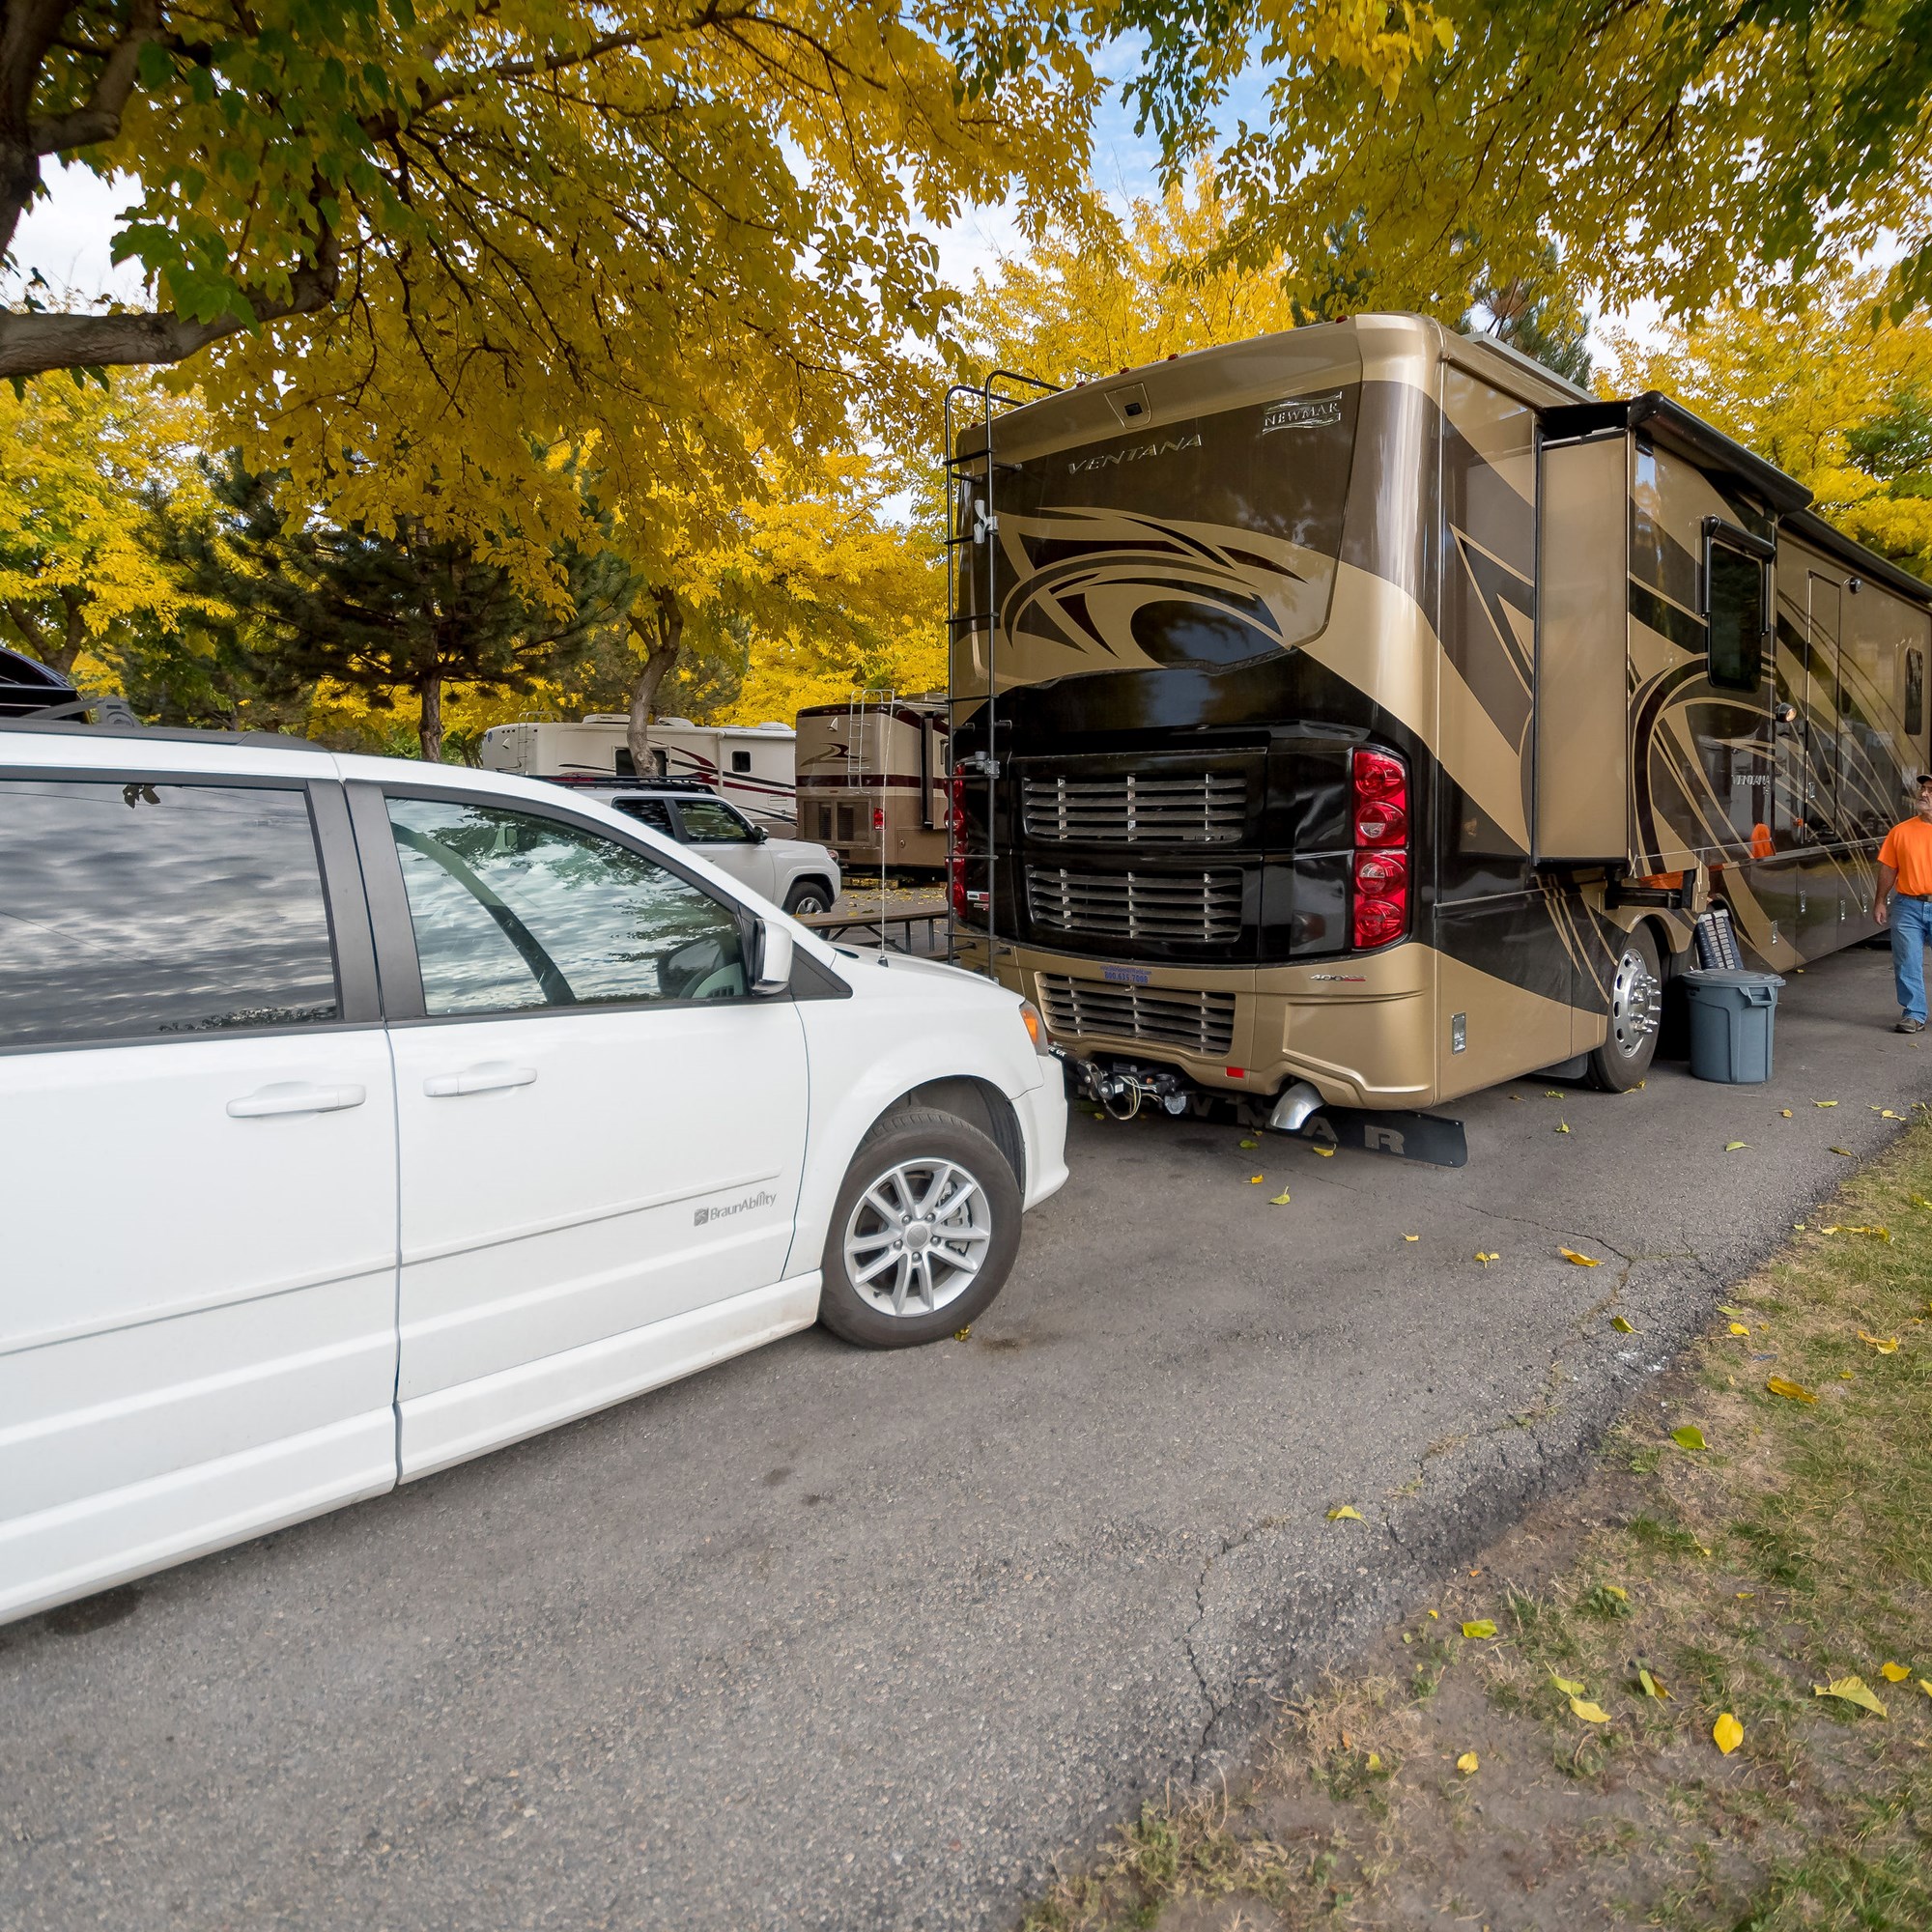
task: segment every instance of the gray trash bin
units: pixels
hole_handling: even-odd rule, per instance
[[[1773,1071],[1774,1027],[1778,989],[1785,983],[1780,976],[1767,972],[1718,968],[1692,970],[1681,975],[1689,1002],[1691,1072],[1695,1078],[1729,1084],[1757,1084],[1769,1080]]]

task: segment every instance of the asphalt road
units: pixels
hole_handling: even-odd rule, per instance
[[[1148,1790],[1237,1754],[1278,1694],[1416,1596],[1566,1467],[1741,1273],[1851,1165],[1832,1145],[1873,1153],[1932,1086],[1932,1049],[1893,1036],[1886,959],[1860,952],[1812,969],[1786,988],[1774,1086],[1724,1090],[1662,1063],[1643,1092],[1616,1098],[1523,1081],[1463,1103],[1472,1159],[1461,1173],[1271,1142],[1250,1154],[1235,1130],[1193,1122],[1075,1123],[1073,1183],[1033,1218],[1015,1280],[965,1344],[869,1357],[812,1333],[384,1498],[0,1633],[0,1923],[21,1927],[410,1927],[946,1928],[1007,1925],[1056,1853],[1079,1850]],[[1559,1260],[1559,1244],[1605,1259],[1591,1270]],[[1345,1501],[1367,1521],[1325,1520]]]

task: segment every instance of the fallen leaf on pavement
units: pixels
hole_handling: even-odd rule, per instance
[[[1713,1728],[1713,1739],[1720,1752],[1727,1756],[1736,1750],[1743,1742],[1744,1734],[1743,1727],[1732,1714],[1725,1712],[1720,1714]]]
[[[1499,1253],[1477,1251],[1474,1258],[1481,1264],[1486,1266],[1492,1261],[1499,1259]]]
[[[1570,1699],[1570,1705],[1574,1715],[1583,1721],[1595,1724],[1608,1723],[1610,1715],[1597,1704],[1574,1695]]]
[[[1250,1176],[1250,1184],[1260,1184],[1264,1181],[1264,1176],[1258,1174]]]
[[[1257,1139],[1245,1138],[1237,1142],[1240,1150],[1253,1150],[1258,1148],[1260,1144]]]
[[[952,1338],[957,1342],[965,1342],[970,1338],[971,1332],[971,1323],[954,1332]]]
[[[1621,1315],[1612,1316],[1611,1325],[1617,1332],[1629,1334],[1637,1332],[1634,1324]]]
[[[1895,1683],[1902,1682],[1912,1674],[1910,1670],[1894,1662],[1888,1661],[1881,1667],[1881,1673],[1889,1682]]]
[[[1744,1151],[1749,1149],[1749,1144],[1740,1141],[1734,1141],[1726,1144],[1725,1151]]]
[[[1900,1345],[1897,1336],[1880,1338],[1861,1329],[1858,1331],[1858,1338],[1882,1355],[1896,1352]]]
[[[1562,1090],[1545,1090],[1544,1097],[1563,1097]]]
[[[1419,1235],[1413,1234],[1405,1234],[1403,1237],[1406,1242],[1418,1242],[1421,1238]]]
[[[1747,1336],[1750,1331],[1747,1325],[1733,1321],[1729,1325],[1729,1332],[1734,1336]]]
[[[1852,1151],[1841,1147],[1833,1146],[1828,1151],[1844,1157],[1854,1157]]]
[[[1571,1130],[1567,1122],[1559,1122],[1554,1131],[1558,1133],[1569,1134]]]
[[[1747,1312],[1739,1308],[1723,1304],[1718,1304],[1718,1312],[1726,1316],[1735,1318],[1740,1317]]]
[[[1793,1109],[1785,1108],[1779,1110],[1781,1117],[1786,1118],[1794,1118]]]
[[[1292,1197],[1287,1190],[1275,1196],[1270,1198],[1270,1205],[1289,1205]]]
[[[1815,1404],[1818,1399],[1815,1393],[1799,1383],[1776,1374],[1767,1378],[1766,1387],[1772,1393],[1790,1400],[1807,1404]]]
[[[1479,1768],[1479,1759],[1477,1753],[1472,1750],[1463,1753],[1456,1761],[1456,1767],[1459,1772],[1466,1776],[1475,1774]]]
[[[1814,1686],[1814,1696],[1830,1696],[1872,1712],[1883,1719],[1888,1715],[1885,1705],[1858,1675],[1852,1674],[1821,1686]]]
[[[1561,1257],[1576,1265],[1586,1267],[1594,1267],[1601,1264],[1600,1261],[1566,1247],[1560,1247],[1558,1251]]]
[[[1671,1439],[1686,1451],[1702,1451],[1707,1445],[1700,1428],[1694,1425],[1685,1424],[1671,1431]]]
[[[1465,1638],[1476,1640],[1491,1638],[1496,1634],[1496,1627],[1492,1620],[1487,1618],[1463,1622],[1462,1631]]]
[[[1840,1104],[1835,1100],[1814,1100],[1813,1105],[1818,1108],[1833,1108]]]
[[[1321,1157],[1333,1157],[1335,1151],[1332,1147],[1317,1146],[1314,1151]]]
[[[1329,1520],[1364,1520],[1359,1512],[1350,1505],[1345,1504],[1329,1510],[1326,1514]]]

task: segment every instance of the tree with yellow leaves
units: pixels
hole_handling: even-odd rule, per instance
[[[0,630],[41,661],[69,675],[84,653],[102,660],[136,627],[169,628],[195,600],[155,552],[153,519],[158,501],[170,498],[185,509],[205,494],[194,459],[205,424],[193,397],[169,394],[145,376],[128,376],[114,386],[62,378],[25,386],[20,396],[0,387]]]
[[[1770,289],[1758,299],[1719,304],[1696,326],[1675,326],[1654,344],[1613,333],[1616,363],[1605,386],[1625,395],[1654,388],[1668,392],[1813,490],[1817,510],[1849,534],[1920,575],[1932,578],[1932,322],[1918,313],[1893,324],[1885,313],[1891,283],[1873,270],[1823,273]]]
[[[1065,384],[1356,310],[1370,302],[1378,279],[1355,225],[1345,222],[1325,238],[1318,259],[1293,268],[1278,256],[1251,264],[1233,246],[1241,217],[1203,160],[1186,187],[1176,182],[1159,199],[1138,198],[1118,215],[1094,197],[1074,221],[1052,228],[1034,248],[979,277],[962,318],[974,367],[1007,367]],[[1577,380],[1588,376],[1585,317],[1551,250],[1508,282],[1474,281],[1444,318],[1455,326],[1487,329]]]
[[[1164,39],[1128,92],[1162,137],[1168,169],[1179,179],[1204,143],[1215,147],[1217,175],[1241,213],[1229,237],[1228,257],[1251,266],[1285,261],[1292,294],[1320,271],[1329,237],[1350,232],[1373,282],[1369,303],[1453,316],[1485,285],[1505,287],[1556,248],[1566,273],[1614,306],[1649,297],[1688,314],[1781,266],[1803,275],[1894,230],[1910,249],[1900,291],[1908,300],[1932,298],[1932,25],[1921,0],[1800,0],[1742,7],[1733,0],[1590,0],[1558,9],[1530,0],[1449,0],[1440,14],[1363,5],[1363,29],[1385,18],[1397,43],[1389,60],[1257,62],[1250,54],[1296,15],[1274,0],[1160,0]],[[1215,125],[1242,70],[1264,76],[1266,110],[1224,138]]]

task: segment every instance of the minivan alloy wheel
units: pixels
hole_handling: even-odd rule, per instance
[[[967,1169],[952,1160],[937,1158],[903,1161],[885,1170],[865,1189],[849,1214],[843,1236],[843,1251],[851,1283],[871,1307],[894,1317],[921,1316],[939,1311],[973,1287],[994,1234],[988,1192]]]

